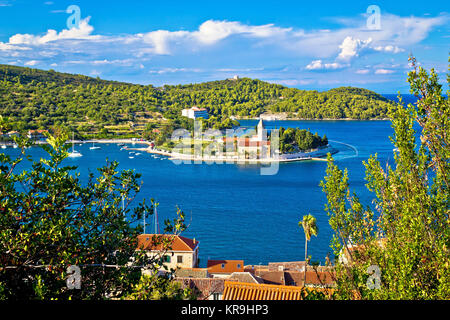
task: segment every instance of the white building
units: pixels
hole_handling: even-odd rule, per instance
[[[183,109],[182,112],[182,116],[183,116],[193,119],[201,118],[206,119],[210,118],[209,117],[208,112],[206,108],[199,108],[195,106],[189,109]]]
[[[187,268],[196,268],[198,265],[198,260],[199,242],[194,239],[190,239],[179,235],[151,234],[142,234],[138,236],[138,249],[146,251],[148,256],[151,257],[160,256],[162,265],[165,265],[168,269]],[[163,245],[166,240],[170,245]],[[162,266],[160,270],[165,270]]]

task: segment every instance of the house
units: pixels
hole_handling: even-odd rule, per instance
[[[210,278],[210,275],[207,268],[180,268],[175,271],[175,277],[178,278]]]
[[[256,276],[249,272],[233,272],[227,279],[227,280],[231,280],[243,283],[255,283],[257,284],[264,283],[264,280],[259,277]]]
[[[242,260],[208,260],[207,263],[207,267],[209,274],[210,274],[214,277],[219,277],[224,278],[229,277],[232,273],[237,272],[244,272],[244,261]]]
[[[48,132],[47,130],[29,130],[27,136],[29,139],[38,140],[45,140],[46,138],[45,133],[49,133]]]
[[[254,159],[271,158],[271,143],[267,139],[267,133],[262,119],[260,119],[257,128],[257,134],[250,137],[243,137],[238,139],[237,144],[237,151],[241,158],[250,159]]]
[[[200,118],[207,119],[210,117],[206,108],[199,108],[195,106],[193,107],[189,109],[183,109],[182,112],[182,116],[189,117],[187,118],[195,119]]]
[[[306,283],[305,280],[305,261],[294,261],[292,262],[283,262],[269,263],[268,266],[246,266],[244,270],[251,273],[256,277],[262,279],[263,283],[268,284],[293,286],[320,287],[324,288],[333,287],[335,284],[335,273],[333,267],[323,266],[308,266],[306,269]]]
[[[224,286],[225,280],[220,278],[178,278],[174,279],[181,284],[182,289],[188,288],[193,290],[197,295],[197,300],[222,300],[224,291]]]
[[[138,236],[138,250],[146,250],[148,255],[152,257],[161,256],[161,263],[169,269],[186,268],[195,268],[198,266],[199,242],[194,239],[190,239],[179,235],[149,234],[143,234]],[[163,266],[160,270],[165,270]]]
[[[11,131],[7,133],[7,136],[12,139],[12,138],[17,137],[17,139],[20,135],[20,133],[16,131]]]
[[[366,255],[367,248],[363,245],[357,244],[353,244],[351,240],[347,240],[347,246],[344,246],[341,250],[338,259],[339,262],[345,265],[349,265],[353,264],[356,257],[360,257]],[[375,241],[375,245],[383,249],[385,248],[387,242],[387,238],[382,238]]]

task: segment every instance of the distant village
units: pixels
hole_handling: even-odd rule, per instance
[[[190,288],[197,294],[198,300],[302,300],[305,288],[309,291],[319,291],[326,295],[332,294],[334,285],[334,275],[333,266],[307,266],[305,261],[271,262],[266,265],[246,265],[244,260],[230,260],[226,259],[208,260],[205,268],[199,267],[199,252],[200,244],[198,240],[178,235],[141,234],[138,238],[138,249],[147,251],[148,256],[154,257],[162,254],[162,247],[153,245],[153,237],[169,238],[171,242],[171,248],[163,252],[159,274],[163,275],[174,270],[174,280],[180,283],[183,288]],[[343,254],[343,262],[348,254]]]

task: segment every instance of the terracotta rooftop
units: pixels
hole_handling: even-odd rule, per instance
[[[195,106],[191,108],[191,110],[196,111],[207,111],[207,109],[205,108],[200,108],[196,106]]]
[[[263,279],[256,277],[252,274],[248,272],[233,272],[228,279],[229,280],[234,280],[238,282],[247,283],[263,283]]]
[[[259,147],[265,145],[270,145],[270,141],[251,141],[250,139],[246,138],[244,139],[239,139],[238,142],[238,146],[243,147]]]
[[[180,251],[191,252],[195,250],[199,243],[199,242],[194,239],[190,239],[182,236],[176,235],[167,235],[143,234],[138,236],[138,249],[147,250],[161,250],[165,247],[162,241],[166,241],[170,244],[171,242],[170,249],[172,251]],[[153,238],[155,241],[154,243]]]
[[[205,268],[180,268],[175,271],[175,276],[178,278],[208,278],[209,276],[208,270]]]
[[[244,261],[242,260],[208,260],[207,265],[207,266],[209,273],[219,273],[230,274],[234,272],[243,272],[244,270]]]
[[[218,278],[176,278],[175,281],[179,282],[182,288],[188,288],[192,289],[199,295],[197,299],[202,300],[208,299],[212,294],[216,293],[223,294],[224,288],[224,284],[225,280]]]
[[[308,288],[306,289],[302,287],[288,286],[277,285],[257,284],[235,282],[225,281],[224,285],[223,300],[302,300],[305,295],[312,291],[320,291],[327,295],[331,295],[334,289]]]

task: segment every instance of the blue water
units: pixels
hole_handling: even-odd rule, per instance
[[[205,267],[207,259],[244,259],[246,264],[255,264],[281,261],[304,260],[304,234],[298,223],[304,214],[312,213],[317,219],[319,232],[318,237],[313,237],[307,249],[313,260],[323,261],[328,252],[332,233],[328,223],[328,217],[324,210],[325,196],[318,185],[325,175],[326,162],[315,162],[311,161],[280,164],[278,173],[274,175],[260,175],[259,166],[240,166],[232,164],[185,164],[177,165],[166,158],[156,159],[146,153],[129,160],[128,151],[120,151],[120,147],[115,144],[101,145],[101,150],[89,150],[90,144],[75,147],[83,154],[82,158],[64,160],[78,166],[82,177],[86,177],[88,172],[106,163],[106,159],[120,161],[120,169],[134,169],[142,174],[143,186],[137,201],[143,198],[155,198],[160,204],[158,210],[160,226],[167,219],[174,219],[177,205],[185,212],[189,226],[184,235],[200,241],[200,264]],[[337,164],[342,168],[348,168],[352,190],[357,192],[365,204],[370,205],[372,196],[365,188],[363,160],[367,160],[370,155],[377,153],[382,164],[393,161],[393,147],[388,138],[393,132],[389,121],[265,121],[266,127],[272,128],[281,126],[307,128],[321,135],[326,134],[329,140],[347,144],[330,143],[341,151],[335,157]],[[34,147],[28,150],[36,159],[45,154],[40,148]],[[258,121],[242,121],[242,126],[254,126]],[[9,154],[17,154],[17,149],[8,148],[4,151]],[[357,149],[357,157],[354,149],[346,145],[350,145]],[[154,226],[147,226],[148,231]]]

